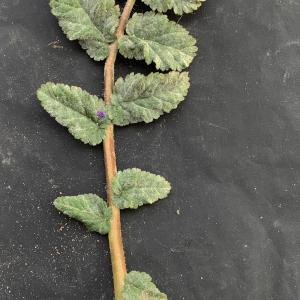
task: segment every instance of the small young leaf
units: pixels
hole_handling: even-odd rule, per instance
[[[115,205],[121,209],[130,208],[135,209],[145,204],[151,204],[157,201],[166,197],[169,193],[171,189],[170,183],[160,176],[146,172],[136,168],[128,169],[123,171],[119,171],[113,180],[112,186],[113,194],[113,201]]]
[[[144,3],[150,6],[152,10],[156,10],[160,12],[165,12],[170,9],[174,10],[175,14],[180,15],[184,13],[190,13],[198,9],[202,4],[205,0],[142,0]]]
[[[155,119],[159,118],[164,112],[169,112],[177,107],[187,94],[189,86],[189,77],[187,72],[180,73],[176,72],[171,72],[166,74],[156,73],[152,73],[147,76],[132,73],[124,79],[120,78],[116,81],[112,97],[111,98],[110,117],[115,125],[122,126],[143,121],[147,123],[151,122]]]
[[[71,40],[79,40],[82,48],[86,50],[90,57],[98,61],[105,59],[108,55],[108,45],[115,40],[115,32],[118,25],[119,17],[120,13],[119,6],[116,6],[114,0],[88,0],[90,1],[82,0],[51,0],[50,3],[52,13],[59,19],[59,24],[67,36]]]
[[[105,112],[105,105],[102,99],[92,95],[78,87],[70,86],[62,84],[56,84],[49,82],[41,86],[37,92],[37,96],[45,110],[62,125],[68,127],[70,133],[77,139],[79,139],[83,142],[92,145],[96,145],[102,142],[105,134],[105,130],[109,122],[108,118],[99,118],[96,112],[101,111]]]
[[[135,13],[129,21],[126,27],[126,35],[121,38],[119,42],[119,49],[121,54],[127,58],[134,58],[138,60],[146,59],[145,60],[147,64],[154,62],[157,69],[166,70],[170,69],[180,71],[189,66],[196,54],[197,48],[195,45],[196,41],[182,26],[172,21],[169,21],[165,15],[157,14],[153,12],[146,12],[145,14]]]
[[[54,205],[57,209],[70,217],[75,219],[84,223],[89,231],[93,231],[102,234],[107,234],[110,229],[110,222],[112,214],[111,210],[103,199],[94,194],[83,194],[85,195],[71,196],[67,196],[59,197],[54,201]]]
[[[143,272],[132,271],[126,275],[125,279],[125,283],[123,293],[124,300],[168,300],[167,295],[159,291],[159,290],[152,281],[151,276]]]

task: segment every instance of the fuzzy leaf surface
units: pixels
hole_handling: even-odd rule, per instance
[[[131,208],[135,209],[145,204],[151,204],[157,201],[166,197],[169,193],[171,189],[171,186],[169,182],[161,176],[157,175],[135,168],[129,169],[123,171],[119,171],[113,180],[112,186],[113,194],[113,201],[115,205],[121,209]]]
[[[109,111],[110,117],[115,125],[124,126],[129,124],[136,123],[143,121],[147,123],[151,122],[155,119],[157,119],[165,112],[167,113],[176,108],[180,102],[184,99],[187,94],[190,85],[188,73],[171,72],[166,74],[156,73],[152,73],[147,76],[132,73],[124,78],[126,79],[120,78],[116,81],[111,99],[111,106]]]
[[[59,24],[67,36],[71,40],[79,40],[82,48],[86,50],[90,57],[98,61],[105,59],[108,55],[108,45],[115,40],[115,33],[118,23],[120,13],[119,6],[116,6],[114,0],[51,0],[50,3],[52,14],[58,18]]]
[[[88,230],[96,232],[103,234],[107,234],[110,229],[110,222],[112,214],[111,210],[103,199],[94,194],[82,194],[84,195],[72,196],[68,196],[58,197],[54,202],[54,206],[60,211],[68,216],[84,223]]]
[[[125,279],[125,283],[123,293],[124,300],[168,300],[167,295],[159,291],[159,290],[152,281],[151,276],[143,272],[132,271],[126,275]]]
[[[142,0],[145,4],[149,5],[152,10],[156,10],[160,12],[165,12],[168,10],[173,9],[174,13],[178,15],[182,15],[184,13],[190,13],[196,10],[201,7],[201,6],[205,0]]]
[[[180,71],[189,66],[197,52],[196,41],[182,26],[172,21],[168,20],[167,16],[160,14],[156,14],[153,12],[146,12],[145,14],[135,13],[129,21],[126,27],[126,34],[119,41],[119,50],[122,55],[127,58],[134,58],[138,60],[145,60],[147,64],[154,62],[157,69],[163,70],[175,70]]]
[[[91,145],[96,145],[102,142],[105,135],[105,130],[109,122],[108,117],[102,120],[97,117],[97,110],[105,111],[105,106],[104,101],[96,96],[91,95],[87,92],[78,87],[70,86],[62,84],[57,84],[49,82],[49,83],[44,84],[38,89],[37,94],[39,100],[44,108],[51,116],[55,118],[58,123],[68,128],[69,131],[75,138]]]

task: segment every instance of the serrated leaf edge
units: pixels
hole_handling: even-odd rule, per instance
[[[156,116],[152,116],[152,119],[148,121],[143,120],[141,121],[129,122],[129,121],[126,123],[121,125],[121,124],[114,121],[114,119],[112,111],[113,104],[111,104],[107,106],[108,112],[109,117],[113,124],[117,126],[123,127],[131,124],[135,124],[143,122],[147,124],[159,119],[160,117],[166,113],[170,113],[173,110],[177,109],[181,102],[183,102],[188,94],[190,86],[190,81],[189,72],[187,71],[181,71],[183,72],[175,71],[171,71],[166,73],[156,72],[152,72],[147,75],[144,75],[140,73],[136,73],[132,72],[127,75],[123,78],[124,77],[119,77],[116,81],[114,85],[114,89],[115,88],[117,84],[121,83],[123,84],[129,76],[134,76],[139,75],[145,78],[146,79],[151,76],[160,75],[167,75],[172,73],[176,73],[180,76],[187,76],[187,82],[188,86],[186,90],[182,95],[182,100],[181,100],[172,108],[168,110],[164,110],[160,112],[160,115]],[[113,97],[114,95],[114,90],[112,96]]]
[[[69,196],[60,196],[56,198],[53,202],[53,205],[59,212],[60,213],[66,216],[71,219],[83,224],[86,228],[90,231],[83,221],[78,220],[75,218],[69,215],[65,210],[58,207],[58,202],[61,198],[66,197],[73,197],[84,196],[88,196],[90,195],[98,197],[101,200],[106,203],[102,198],[97,195],[92,193],[87,193],[89,194],[81,194]],[[66,207],[68,207],[79,212],[81,211],[77,208],[73,206],[69,206],[64,204],[63,206]],[[112,213],[112,208],[110,207],[106,204],[106,209]],[[108,234],[109,231],[106,233],[97,232],[103,235],[106,234]],[[110,221],[109,224],[111,221],[111,215],[110,217]],[[110,223],[109,226],[110,228]]]
[[[41,105],[46,111],[57,123],[66,128],[71,135],[76,139],[79,140],[85,144],[88,144],[92,146],[96,146],[102,143],[106,136],[108,124],[105,126],[99,128],[103,129],[103,135],[101,135],[101,141],[98,143],[94,143],[85,141],[78,137],[74,136],[70,129],[66,126],[62,124],[54,114],[49,112],[44,108],[43,101],[40,100],[38,94],[42,93],[46,95],[42,90],[43,87],[49,85],[47,84],[61,85],[66,87],[70,89],[70,91],[72,87],[75,87],[79,89],[83,92],[85,92],[89,94],[89,95],[93,97],[97,97],[100,101],[104,101],[96,95],[93,95],[88,92],[85,90],[77,86],[71,86],[66,84],[60,83],[50,82],[50,81],[41,85],[38,89],[36,93],[38,99],[41,104]],[[80,112],[76,111],[76,112],[89,119],[94,123],[95,123],[91,118],[85,115]],[[67,107],[72,110],[73,110],[73,108],[65,104],[63,104]],[[107,110],[109,108],[108,107],[104,102],[104,106]],[[102,123],[101,125],[105,125],[105,123]],[[57,102],[61,104],[58,100]],[[99,125],[100,127],[100,125],[101,124],[96,123]]]
[[[157,70],[166,71],[171,70],[180,72],[189,67],[194,59],[197,53],[198,49],[196,40],[186,28],[179,24],[169,19],[168,16],[159,12],[149,11],[148,11],[144,13],[134,13],[129,21],[130,22],[135,16],[142,15],[146,15],[161,16],[166,17],[168,21],[176,26],[180,26],[183,30],[189,36],[194,39],[193,43],[195,43],[189,47],[193,47],[193,56],[189,55],[191,59],[188,65],[181,67],[174,68],[170,67],[164,67],[158,66],[158,63],[153,60],[150,60],[146,58],[144,46],[143,49],[143,57],[135,57],[133,52],[131,53],[125,53],[122,51],[120,51],[121,40],[131,36],[127,34],[127,28],[128,24],[127,22],[126,30],[126,34],[122,36],[119,40],[119,51],[125,58],[138,60],[139,61],[143,60],[148,65],[154,64]],[[138,38],[142,44],[143,43],[144,43],[142,39]],[[136,36],[133,37],[137,38]]]
[[[151,205],[159,201],[168,197],[172,189],[172,185],[171,184],[167,179],[160,175],[155,174],[147,171],[142,170],[138,168],[131,168],[120,171],[118,171],[116,175],[113,177],[112,184],[113,187],[114,183],[117,179],[118,175],[125,172],[136,171],[140,171],[145,174],[153,176],[161,179],[167,183],[168,187],[167,189],[166,187],[167,192],[165,196],[163,197],[158,197],[156,201],[149,202],[145,203],[139,203],[137,204],[141,204],[136,207],[123,207],[125,208],[120,207],[117,203],[114,202],[114,197],[112,197],[112,200],[115,206],[122,210],[125,209],[137,209],[142,206],[147,205]]]

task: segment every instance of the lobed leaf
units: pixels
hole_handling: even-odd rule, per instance
[[[156,68],[164,71],[170,69],[180,71],[189,66],[197,52],[196,41],[182,26],[172,21],[168,20],[167,16],[160,14],[156,14],[153,12],[146,12],[145,14],[135,13],[129,21],[126,27],[126,34],[119,41],[119,50],[122,55],[127,58],[134,58],[138,60],[144,59],[148,65],[154,61]]]
[[[50,3],[52,13],[58,18],[59,24],[67,36],[71,40],[79,40],[82,48],[86,50],[90,57],[98,61],[105,59],[108,55],[109,50],[108,45],[115,40],[115,32],[118,25],[120,13],[119,6],[115,5],[114,0],[51,0]]]
[[[159,290],[152,281],[151,276],[143,272],[132,271],[126,275],[125,279],[125,283],[123,293],[124,300],[167,300],[167,295],[159,291]]]
[[[182,15],[184,13],[190,13],[196,10],[201,7],[201,6],[205,0],[142,0],[145,4],[149,5],[152,10],[156,10],[160,12],[165,12],[170,9],[173,9],[174,13],[178,15]]]
[[[136,168],[135,168],[117,172],[119,173],[114,177],[112,182],[113,200],[114,204],[121,209],[130,208],[135,209],[145,204],[151,204],[157,201],[166,197],[169,193],[171,189],[170,183],[161,176],[149,173]]]
[[[176,72],[171,72],[167,74],[153,73],[147,76],[132,73],[124,78],[126,79],[120,78],[116,81],[111,99],[111,106],[109,111],[110,117],[116,125],[122,126],[143,121],[147,123],[151,122],[155,119],[159,118],[164,112],[169,112],[177,107],[187,94],[189,86],[189,77],[187,72],[180,73]]]
[[[83,142],[92,145],[96,145],[102,142],[105,135],[105,131],[109,122],[108,118],[100,119],[97,116],[97,110],[105,111],[105,105],[102,99],[92,95],[78,87],[70,86],[62,84],[57,84],[49,82],[49,83],[44,84],[38,89],[37,94],[39,100],[44,108],[51,116],[55,118],[58,123],[68,128],[69,132],[77,139],[79,139]]]
[[[94,194],[82,194],[84,195],[72,196],[67,196],[59,197],[54,201],[54,205],[57,209],[70,217],[75,219],[84,223],[88,230],[96,232],[103,234],[107,234],[110,229],[110,222],[112,215],[111,208],[107,207],[106,202],[101,198]]]

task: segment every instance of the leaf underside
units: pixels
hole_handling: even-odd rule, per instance
[[[153,282],[151,276],[143,272],[132,271],[126,275],[125,279],[125,283],[123,293],[124,300],[168,300],[167,295],[159,291]]]
[[[88,230],[96,232],[103,234],[107,234],[110,229],[110,222],[112,214],[111,209],[112,208],[108,208],[106,202],[101,198],[94,194],[83,194],[85,195],[72,196],[68,196],[58,197],[54,202],[54,206],[60,211],[68,216],[84,223]]]
[[[115,40],[115,32],[118,25],[120,13],[119,6],[115,5],[114,0],[51,0],[50,3],[52,14],[58,18],[59,24],[67,36],[71,40],[78,40],[84,50],[85,49],[90,57],[98,61],[104,59],[108,56],[109,48],[109,44]]]
[[[156,10],[160,12],[165,12],[168,10],[173,9],[174,13],[178,15],[182,15],[184,13],[190,13],[196,10],[201,7],[201,6],[205,0],[142,0],[145,4],[149,5],[152,10]]]
[[[97,116],[97,110],[105,111],[105,105],[102,99],[92,95],[78,87],[70,86],[62,84],[57,84],[49,82],[49,83],[44,84],[38,89],[37,94],[39,100],[44,108],[51,116],[55,118],[58,123],[68,128],[69,131],[75,138],[91,145],[96,145],[102,142],[105,135],[105,131],[109,122],[108,117],[101,121]]]
[[[169,112],[177,107],[187,94],[190,85],[188,73],[171,72],[166,74],[156,73],[152,73],[147,76],[132,73],[125,77],[125,79],[121,78],[118,79],[115,84],[113,94],[111,98],[110,117],[115,125],[122,126],[143,121],[147,123],[159,118],[164,112]]]
[[[154,62],[156,66],[156,68],[164,71],[170,69],[180,71],[189,66],[197,52],[196,41],[182,26],[172,21],[168,20],[167,16],[160,14],[156,14],[153,12],[146,12],[145,14],[135,13],[129,21],[126,27],[126,31],[127,35],[123,36],[119,41],[119,50],[122,55],[127,58],[134,58],[138,60],[145,60],[147,64]]]
[[[113,195],[113,201],[115,205],[121,209],[131,208],[135,209],[145,204],[151,204],[157,201],[166,197],[169,193],[171,189],[170,183],[161,176],[157,175],[135,168],[129,169],[123,171],[119,171],[113,179],[112,185]]]

